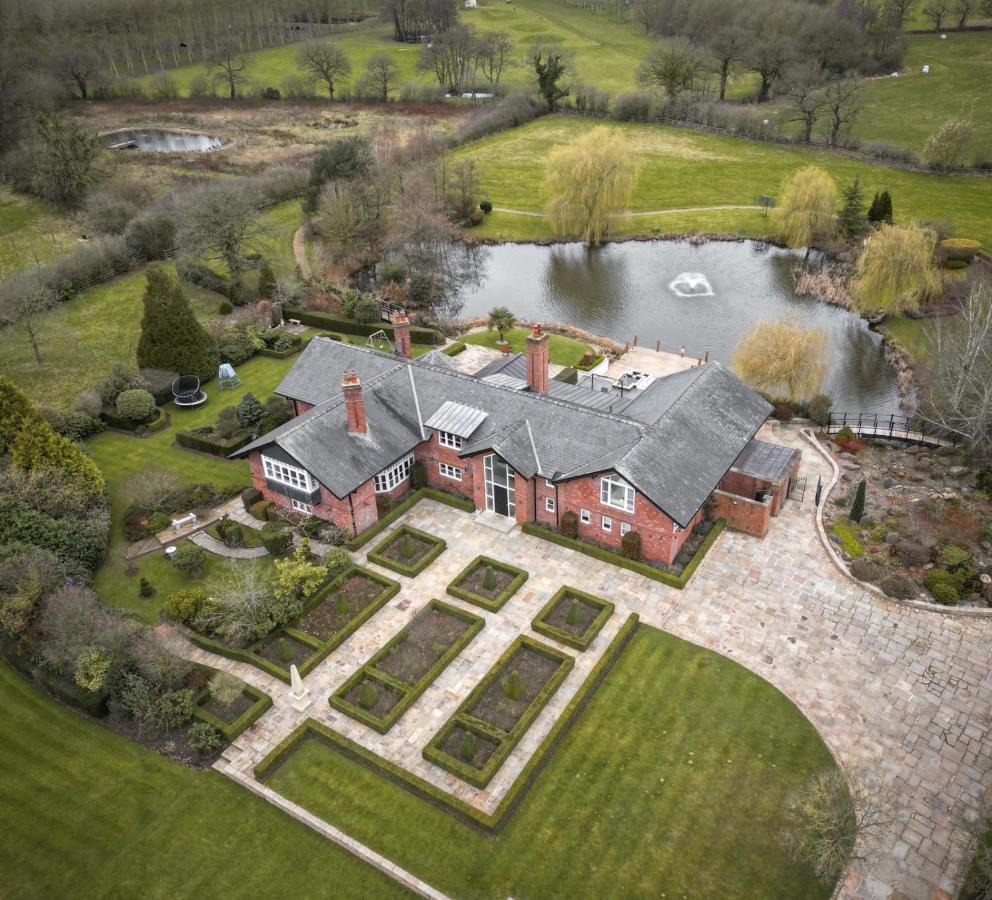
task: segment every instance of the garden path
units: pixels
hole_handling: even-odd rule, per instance
[[[630,610],[639,613],[642,621],[730,657],[770,681],[792,699],[817,728],[845,770],[891,799],[893,825],[865,848],[866,859],[853,862],[838,889],[839,898],[948,899],[963,876],[972,833],[981,820],[992,780],[992,621],[914,609],[872,594],[837,570],[816,536],[811,489],[804,504],[789,502],[763,541],[725,530],[684,591],[674,589],[516,530],[504,535],[481,526],[470,515],[424,500],[400,520],[445,538],[450,548],[415,580],[384,573],[403,582],[404,590],[307,677],[312,703],[302,714],[291,708],[287,687],[249,666],[192,650],[198,661],[230,670],[272,694],[275,706],[226,751],[216,768],[240,780],[307,716],[314,718],[488,811],[499,801]],[[618,611],[538,718],[484,793],[423,762],[420,750],[519,632],[529,632],[529,619],[564,581],[615,602]],[[398,722],[389,736],[381,736],[329,708],[326,697],[433,597],[444,597],[446,585],[470,559],[481,553],[506,560],[532,573],[524,588],[496,615],[466,606],[487,619],[487,627]],[[774,425],[765,436],[803,449],[802,474],[829,482],[830,466],[803,441],[796,427]]]
[[[197,532],[190,537],[190,541],[208,552],[229,559],[257,559],[268,555],[268,550],[264,547],[229,547],[221,541],[204,532]]]

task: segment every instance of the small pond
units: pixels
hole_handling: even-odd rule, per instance
[[[460,317],[484,316],[494,306],[505,305],[521,318],[572,324],[623,343],[637,336],[642,346],[653,348],[658,340],[664,350],[677,352],[683,344],[688,354],[729,363],[737,340],[756,320],[795,317],[806,327],[826,330],[831,364],[824,385],[838,411],[899,412],[897,374],[884,355],[881,337],[860,318],[843,309],[808,298],[795,296],[792,271],[802,256],[773,247],[763,250],[753,242],[710,242],[695,246],[686,241],[627,241],[589,249],[580,244],[535,245],[503,244],[485,248],[482,280],[462,289]]]
[[[133,149],[145,152],[168,153],[196,153],[212,151],[225,145],[226,141],[216,136],[200,133],[159,130],[123,130],[102,136],[104,145],[112,149]]]

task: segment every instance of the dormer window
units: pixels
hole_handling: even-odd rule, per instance
[[[463,438],[450,432],[442,431],[438,431],[438,441],[441,446],[447,447],[458,450],[462,449],[463,445]]]
[[[601,504],[632,513],[634,512],[635,492],[633,487],[617,475],[610,475],[601,479]]]

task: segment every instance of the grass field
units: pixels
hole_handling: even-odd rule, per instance
[[[335,898],[387,898],[407,895],[397,884],[217,773],[192,771],[96,725],[52,701],[0,662],[0,802],[5,812],[0,821],[0,864],[5,898],[74,897],[161,898],[262,896],[287,899],[312,895],[315,884],[332,885]]]
[[[145,280],[143,271],[139,270],[104,283],[45,313],[34,323],[43,361],[39,365],[35,360],[23,327],[0,329],[0,372],[10,377],[39,404],[68,409],[77,393],[105,375],[114,361],[135,367],[135,350],[139,336]],[[278,278],[290,275],[295,265],[292,255],[292,236],[301,221],[300,201],[290,201],[264,212],[260,218],[266,228],[261,244]],[[219,295],[188,286],[190,299],[199,318],[205,323],[218,316]]]
[[[780,692],[734,662],[657,630],[643,626],[502,832],[490,839],[320,743],[305,742],[273,776],[269,785],[454,897],[686,897],[728,900],[828,898],[833,887],[816,881],[808,869],[788,859],[780,845],[781,809],[786,796],[811,774],[833,766],[832,758],[813,727]]]
[[[631,206],[634,215],[618,220],[618,235],[677,234],[699,230],[757,236],[774,232],[774,221],[755,209],[705,209],[731,205],[752,206],[758,194],[777,195],[785,177],[801,166],[814,164],[828,170],[842,188],[858,175],[869,200],[875,191],[886,189],[892,193],[896,219],[951,219],[959,234],[992,244],[992,179],[923,175],[893,170],[825,152],[817,153],[652,125],[616,123],[609,125],[627,140],[640,168]],[[546,155],[556,146],[572,141],[598,124],[588,120],[560,115],[541,119],[458,151],[455,157],[475,159],[479,163],[484,191],[497,208],[475,232],[480,236],[509,240],[548,238],[552,234],[544,218],[505,212],[542,213],[545,201],[544,184]]]
[[[590,348],[582,342],[560,335],[552,333],[549,336],[549,354],[551,363],[568,367],[575,365]],[[497,349],[498,331],[480,331],[458,338],[466,343]],[[530,332],[527,328],[515,328],[504,333],[513,353],[521,353],[526,351],[526,339]]]
[[[69,216],[50,204],[15,193],[7,186],[0,186],[0,280],[20,270],[48,262],[54,258],[72,251],[82,230]]]
[[[905,63],[907,71],[898,79],[886,78],[873,79],[865,87],[867,107],[854,133],[862,139],[875,139],[921,149],[932,132],[948,117],[966,117],[974,124],[974,151],[976,159],[992,159],[992,116],[988,115],[987,102],[992,93],[992,32],[958,33],[951,32],[944,41],[937,35],[915,35],[911,37]],[[930,65],[930,74],[922,75],[922,65]]]

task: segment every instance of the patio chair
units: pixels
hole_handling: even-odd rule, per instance
[[[230,363],[224,363],[219,366],[218,373],[218,382],[221,390],[236,388],[241,385],[241,381],[234,368]]]
[[[200,388],[200,379],[196,376],[180,376],[172,383],[172,390],[176,407],[194,407],[205,403],[208,395]]]

